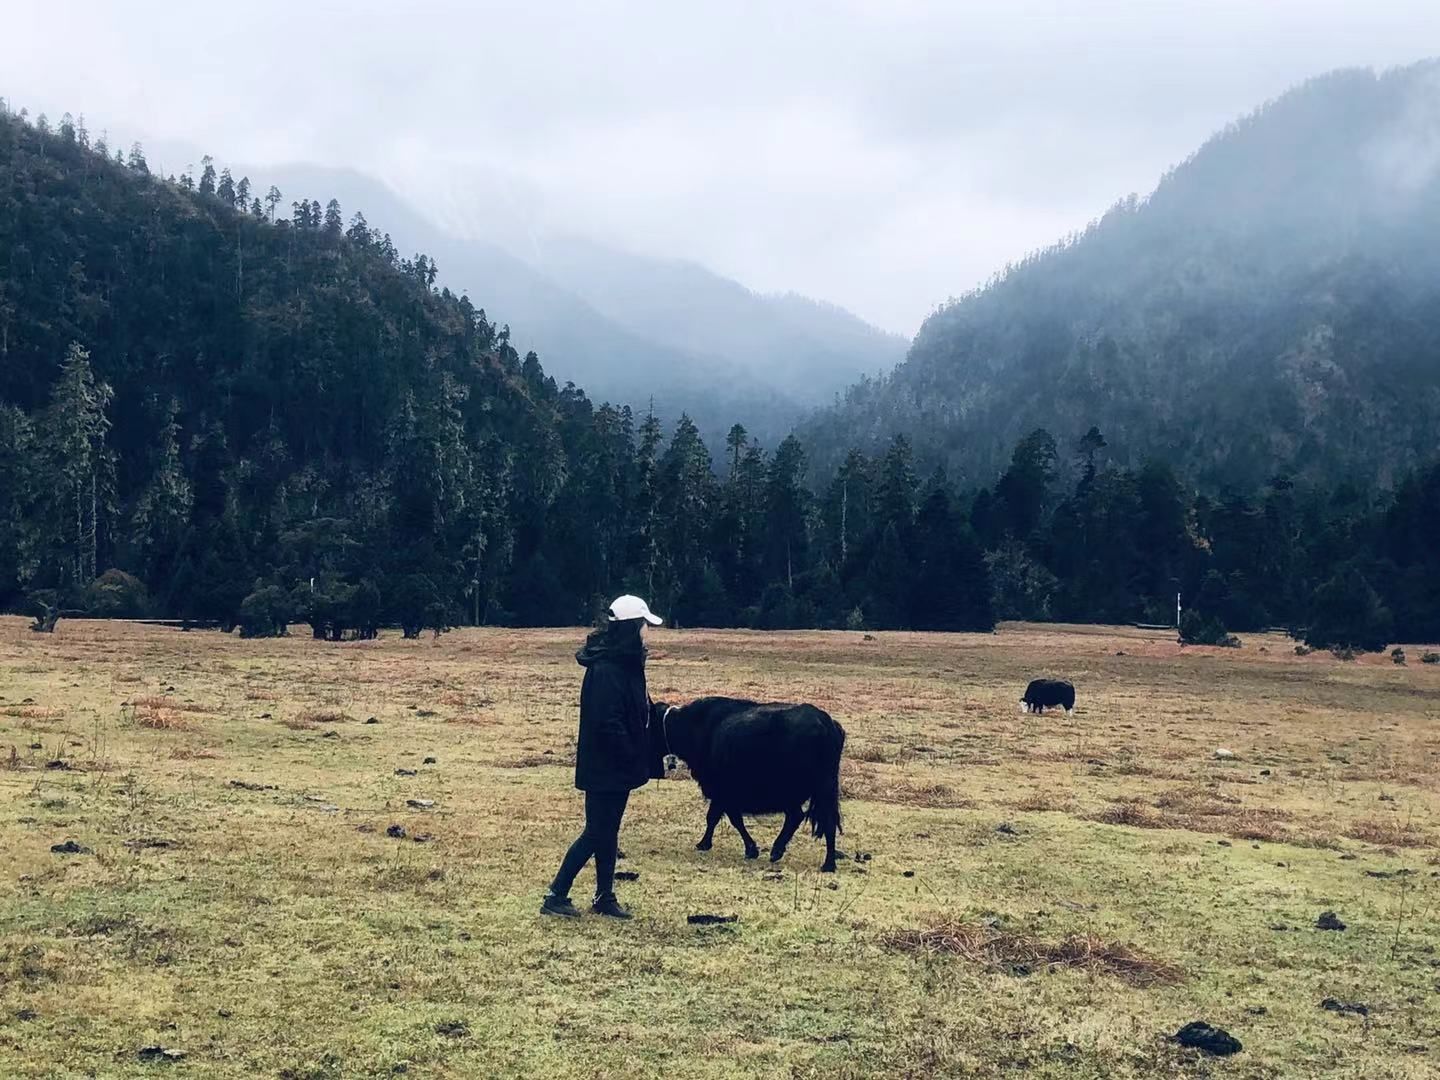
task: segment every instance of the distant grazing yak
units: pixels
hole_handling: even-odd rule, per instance
[[[1020,703],[1023,711],[1041,713],[1046,707],[1061,706],[1068,712],[1073,710],[1076,696],[1074,687],[1068,680],[1036,679],[1030,682]]]
[[[810,820],[814,836],[826,838],[826,856],[822,872],[836,871],[836,834],[841,831],[839,766],[845,739],[844,729],[824,711],[809,704],[765,704],[725,697],[706,697],[683,706],[653,703],[650,726],[653,752],[676,756],[686,763],[709,802],[706,830],[696,849],[708,852],[720,817],[727,816],[742,838],[747,860],[757,858],[760,850],[745,827],[743,815],[783,813],[786,820],[770,851],[770,862],[779,862],[802,820]]]

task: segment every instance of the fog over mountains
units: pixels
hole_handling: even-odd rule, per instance
[[[597,401],[612,400],[644,413],[652,406],[667,423],[687,411],[715,446],[732,423],[742,420],[754,436],[773,446],[811,409],[830,403],[859,378],[889,371],[903,357],[907,342],[833,305],[797,295],[763,295],[694,263],[633,254],[582,236],[548,232],[534,211],[534,196],[516,184],[480,183],[471,200],[443,199],[432,206],[418,206],[382,182],[357,171],[304,164],[253,166],[217,160],[215,165],[249,177],[259,193],[274,183],[283,193],[281,212],[293,199],[338,199],[347,222],[359,210],[373,229],[388,233],[403,254],[424,253],[437,261],[440,283],[468,296],[498,325],[510,325],[513,344],[522,354],[534,349],[557,381],[573,381]],[[198,171],[201,150],[181,143],[161,143],[148,152],[166,172]]]

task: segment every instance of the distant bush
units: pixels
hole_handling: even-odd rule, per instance
[[[98,618],[142,618],[149,610],[149,598],[146,586],[137,578],[123,571],[114,568],[107,570],[86,589],[83,602],[84,609],[88,615]]]
[[[241,636],[248,638],[284,636],[294,611],[291,595],[277,586],[269,585],[260,587],[245,597],[240,606],[240,622]]]
[[[1404,649],[1399,646],[1391,650],[1391,658],[1393,663],[1397,665],[1404,665],[1406,662],[1406,655]]]
[[[1180,622],[1180,640],[1183,645],[1203,645],[1236,648],[1241,647],[1241,640],[1227,631],[1219,619],[1206,616],[1196,610],[1192,609],[1183,613]]]
[[[1309,655],[1315,651],[1311,646],[1303,644],[1299,644],[1294,647],[1294,651],[1297,656],[1305,656]]]
[[[1325,583],[1315,594],[1311,620],[1305,636],[1306,643],[1314,647],[1345,651],[1382,651],[1388,643],[1391,626],[1391,617],[1378,595],[1361,573],[1353,567],[1342,571]]]
[[[1421,662],[1424,664],[1435,664],[1440,663],[1440,653],[1428,651],[1421,655]]]
[[[1337,647],[1331,648],[1331,654],[1337,659],[1343,661],[1353,661],[1357,658],[1354,650],[1348,647]]]
[[[861,608],[857,606],[852,609],[846,617],[846,629],[853,631],[861,631],[865,629],[865,620]]]

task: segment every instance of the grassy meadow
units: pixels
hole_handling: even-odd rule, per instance
[[[682,773],[636,792],[621,840],[633,922],[541,920],[538,899],[581,818],[571,770],[582,631],[457,631],[434,640],[326,644],[301,636],[263,642],[133,624],[63,621],[54,636],[31,634],[24,619],[0,620],[0,1077],[134,1076],[419,1077],[897,1077],[1025,1075],[1059,1077],[1420,1077],[1440,1074],[1440,666],[1370,657],[1299,656],[1282,636],[1247,636],[1242,650],[1180,649],[1169,635],[1102,627],[1005,626],[995,635],[654,631],[650,693],[671,702],[713,693],[818,703],[847,728],[840,873],[819,875],[823,846],[802,834],[779,867],[746,861],[728,824],[702,855],[703,802]],[[1021,715],[1016,702],[1030,676],[1069,676],[1080,693],[1076,714]],[[1178,1047],[1164,1037],[1196,1018],[1226,1028],[1245,1048],[1223,1059]],[[692,913],[737,917],[721,925],[689,925]],[[780,826],[774,818],[751,830],[764,847]],[[1330,910],[1347,929],[1316,928]]]

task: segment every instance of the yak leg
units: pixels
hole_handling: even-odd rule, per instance
[[[788,845],[803,819],[803,812],[801,807],[796,807],[786,812],[785,820],[781,830],[772,846],[769,857],[771,862],[778,862],[784,855]]]
[[[760,853],[758,847],[746,828],[741,813],[730,811],[728,815],[729,820],[739,833],[744,844],[746,859],[756,859]]]
[[[832,873],[836,872],[836,839],[835,830],[833,825],[825,831],[826,849],[826,859],[821,868],[822,872]]]
[[[701,840],[696,844],[696,849],[702,851],[708,851],[712,848],[714,831],[724,813],[723,809],[716,802],[712,800],[709,805],[707,813],[707,825],[705,833]]]

